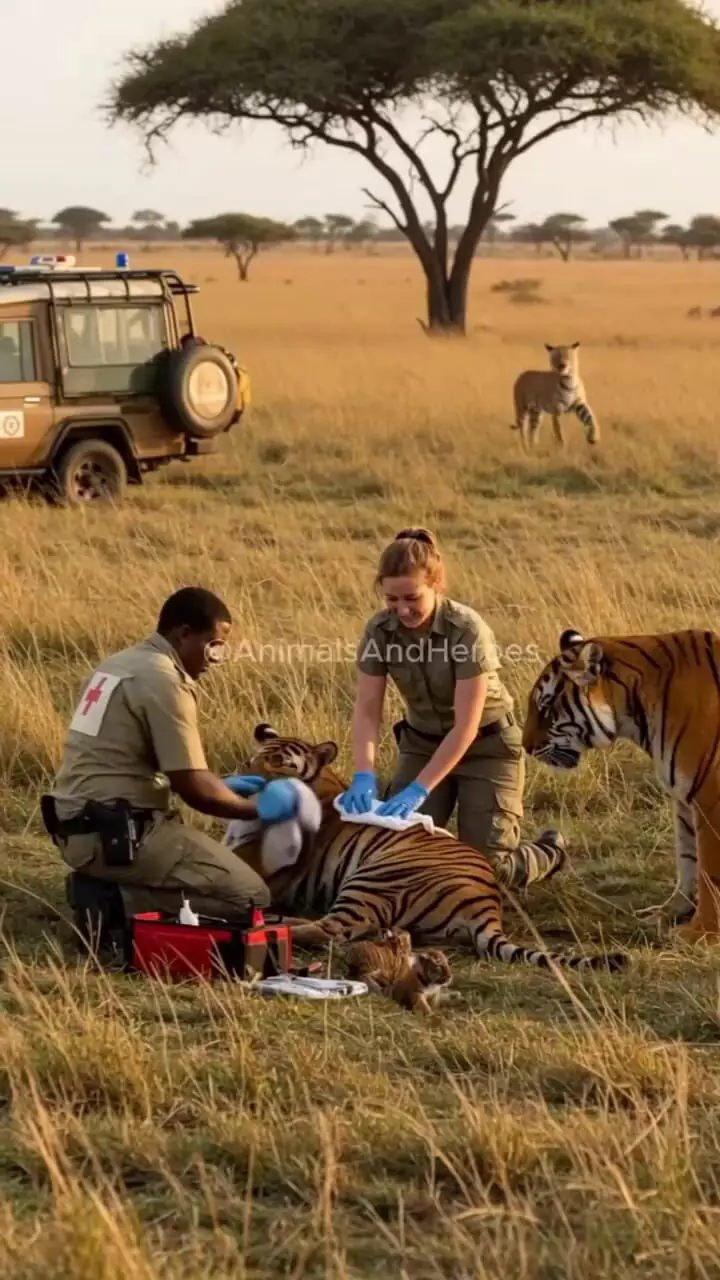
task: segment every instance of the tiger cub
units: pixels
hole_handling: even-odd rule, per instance
[[[524,450],[536,443],[542,414],[551,414],[554,434],[560,445],[565,443],[560,417],[572,411],[585,428],[587,444],[597,444],[600,438],[599,425],[587,401],[584,385],[579,373],[578,342],[569,346],[553,346],[546,343],[550,366],[549,370],[526,370],[517,377],[513,389],[515,421],[511,426],[511,430],[520,430]]]
[[[439,993],[452,982],[452,974],[448,960],[441,950],[429,950],[413,953],[410,934],[404,930],[386,929],[378,938],[358,940],[346,943],[341,949],[345,959],[348,977],[365,982],[374,994],[384,995],[415,1014],[427,1016],[438,1001]]]

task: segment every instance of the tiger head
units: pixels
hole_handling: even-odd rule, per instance
[[[575,629],[567,629],[560,635],[559,653],[548,662],[536,680],[529,694],[523,734],[523,746],[527,754],[554,768],[568,769],[577,768],[584,750],[608,746],[617,736],[616,716],[606,678],[607,660],[601,644],[597,640],[583,638]]]
[[[337,744],[331,740],[315,744],[296,737],[280,737],[274,728],[266,723],[260,723],[255,728],[253,738],[254,746],[246,763],[247,772],[260,774],[269,778],[291,778],[298,779],[311,786],[325,769],[336,759],[338,752]],[[336,791],[340,791],[344,788],[338,783]]]
[[[549,354],[549,362],[552,370],[561,375],[572,373],[577,369],[577,357],[576,353],[579,346],[579,341],[567,346],[554,346],[545,342],[545,349]]]
[[[448,986],[453,982],[453,976],[449,961],[445,953],[440,950],[432,949],[415,953],[413,959],[413,970],[423,986],[432,990]]]

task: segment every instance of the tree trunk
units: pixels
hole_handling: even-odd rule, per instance
[[[255,256],[256,252],[235,250],[234,255],[237,264],[239,281],[242,282],[247,282],[249,278],[249,269],[250,263]]]
[[[434,264],[435,269],[430,272],[426,271],[427,293],[427,321],[418,321],[428,336],[465,336],[466,330],[467,291],[469,268],[463,273],[458,273],[457,279],[451,279]]]

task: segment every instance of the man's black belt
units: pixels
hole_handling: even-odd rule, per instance
[[[481,727],[476,736],[477,740],[500,734],[504,729],[515,726],[516,721],[512,713],[507,713],[503,718],[489,723]],[[402,729],[407,729],[418,737],[431,742],[440,743],[445,739],[447,733],[437,735],[421,731],[408,723],[406,719],[402,719],[393,725],[393,733],[399,745]]]
[[[54,797],[46,794],[42,796],[40,804],[42,817],[46,830],[53,840],[57,837],[64,839],[74,835],[80,835],[100,832],[106,823],[108,814],[122,807],[140,829],[154,818],[154,810],[137,808],[121,800],[107,802],[87,801],[81,811],[72,817],[63,820],[58,817]]]

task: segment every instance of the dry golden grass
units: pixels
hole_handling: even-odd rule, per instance
[[[571,867],[555,882],[528,895],[523,908],[549,945],[629,946],[634,960],[628,973],[579,981],[466,960],[458,968],[459,1003],[426,1026],[375,1000],[321,1007],[257,1002],[231,988],[179,989],[85,968],[75,955],[64,911],[62,867],[39,829],[38,797],[53,771],[79,682],[95,658],[150,631],[161,600],[180,584],[200,581],[228,598],[247,655],[206,684],[201,720],[211,759],[220,772],[241,762],[255,722],[270,718],[280,730],[337,739],[346,770],[354,672],[347,656],[375,599],[370,585],[379,548],[401,523],[422,522],[436,529],[446,550],[451,593],[481,609],[512,659],[505,672],[520,709],[539,662],[567,624],[591,632],[719,624],[717,322],[686,319],[688,308],[720,303],[716,265],[478,261],[473,276],[470,337],[464,343],[427,342],[416,323],[423,295],[415,264],[405,255],[281,253],[258,261],[246,287],[217,253],[185,250],[166,260],[204,285],[196,306],[201,332],[232,347],[252,372],[255,408],[220,456],[158,473],[116,515],[61,511],[15,498],[0,506],[3,624],[0,645],[3,977],[0,992],[0,1274],[20,1280],[272,1277],[545,1278],[718,1276],[718,974],[712,956],[685,953],[666,935],[641,929],[635,911],[668,895],[673,881],[670,812],[645,762],[629,747],[590,758],[570,780],[530,767],[526,829],[557,822],[572,844]],[[537,458],[523,459],[511,422],[511,382],[519,368],[544,361],[543,341],[576,341],[603,442],[592,456],[572,422],[564,455],[557,453],[547,423]],[[490,286],[511,276],[541,276],[542,306],[514,305]],[[507,922],[514,937],[532,937],[529,921],[512,912]],[[334,662],[311,652],[322,640],[338,649]],[[281,647],[307,645],[283,661]]]

